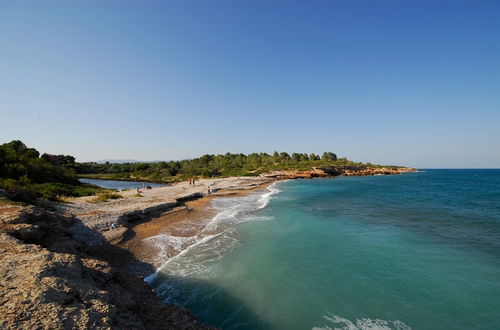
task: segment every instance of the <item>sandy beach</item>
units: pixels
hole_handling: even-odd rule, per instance
[[[131,252],[138,261],[147,263],[156,268],[188,246],[195,243],[201,233],[207,234],[206,224],[219,212],[209,207],[211,199],[227,196],[244,196],[257,190],[261,190],[276,180],[271,178],[261,177],[231,177],[227,178],[207,179],[197,180],[194,185],[186,181],[171,186],[148,189],[141,189],[141,197],[137,197],[137,190],[121,191],[122,198],[99,203],[90,203],[91,197],[74,198],[63,204],[54,204],[55,209],[66,215],[72,215],[76,220],[70,229],[72,233],[83,239],[89,246],[101,247],[105,241]],[[162,239],[167,237],[177,243],[164,249]],[[210,186],[210,195],[208,190]]]
[[[136,260],[157,268],[174,256],[202,239],[220,232],[220,228],[207,227],[209,222],[220,211],[210,208],[210,200],[216,197],[247,195],[256,190],[262,190],[275,181],[291,179],[335,176],[339,173],[331,173],[316,169],[311,171],[279,171],[257,177],[236,177],[205,179],[196,180],[195,185],[186,180],[166,187],[147,188],[146,184],[138,190],[134,189],[119,192],[122,198],[97,203],[92,202],[93,196],[70,199],[65,203],[56,203],[52,205],[58,212],[76,219],[69,231],[90,246],[98,249],[106,242],[132,253]],[[369,168],[361,171],[347,171],[345,175],[355,175],[398,174],[416,169],[399,168],[391,170],[384,168]]]
[[[211,208],[211,200],[215,198],[244,196],[264,189],[270,183],[266,183],[249,189],[237,191],[226,191],[210,196],[206,196],[196,200],[186,202],[183,206],[177,207],[161,215],[150,220],[139,223],[130,228],[127,235],[125,235],[123,239],[111,241],[116,245],[132,253],[137,259],[152,265],[156,268],[160,267],[170,258],[180,253],[183,249],[187,248],[208,233],[215,234],[219,233],[217,229],[211,231],[207,230],[207,224],[221,211]],[[165,240],[169,240],[168,244]]]

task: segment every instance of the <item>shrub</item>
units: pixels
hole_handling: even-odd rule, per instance
[[[115,192],[114,192],[104,191],[106,192],[101,192],[97,194],[94,198],[91,199],[87,202],[93,203],[106,202],[110,199],[118,199],[123,198],[123,196]]]
[[[15,201],[9,199],[5,197],[0,197],[0,204],[4,204],[20,206],[24,206],[29,205],[23,202]]]

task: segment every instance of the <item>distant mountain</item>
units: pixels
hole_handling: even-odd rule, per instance
[[[100,160],[96,161],[96,163],[101,164],[105,164],[106,162],[119,164],[128,163],[137,163],[142,162],[144,161],[140,161],[131,159],[106,159],[104,160]]]
[[[100,164],[104,164],[107,162],[109,162],[111,164],[115,164],[134,163],[157,163],[162,161],[160,160],[142,160],[124,159],[104,159],[106,160],[101,160],[95,161],[95,163]]]

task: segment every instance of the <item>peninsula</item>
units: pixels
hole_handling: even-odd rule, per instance
[[[62,328],[209,329],[197,321],[186,309],[161,303],[142,279],[151,274],[164,260],[157,257],[158,251],[144,248],[143,241],[163,231],[173,223],[188,222],[192,230],[189,235],[200,235],[207,225],[202,222],[190,223],[205,207],[209,198],[247,194],[266,187],[278,180],[289,179],[361,175],[390,175],[416,170],[411,168],[355,163],[326,152],[322,157],[311,154],[244,154],[206,155],[197,159],[175,162],[115,164],[78,163],[70,156],[40,154],[18,140],[0,146],[0,251],[0,270],[2,274],[0,290],[0,325],[4,328]],[[170,182],[167,187],[116,192],[77,181],[78,176],[148,181]],[[166,251],[168,258],[180,251]]]

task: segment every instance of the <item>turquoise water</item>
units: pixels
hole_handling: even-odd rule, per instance
[[[396,176],[352,177],[281,182],[262,193],[245,197],[214,200],[213,208],[220,209],[220,214],[207,225],[212,229],[178,256],[170,259],[151,281],[165,301],[184,306],[205,323],[227,329],[500,329],[500,170],[429,170]],[[213,235],[215,227],[224,231]]]

